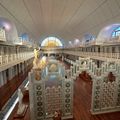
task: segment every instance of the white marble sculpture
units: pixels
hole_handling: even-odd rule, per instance
[[[85,60],[82,65],[83,68],[86,68],[87,66],[87,64]]]
[[[23,113],[25,109],[25,106],[22,101],[23,99],[23,94],[21,90],[22,89],[18,89],[18,96],[19,102],[17,114],[19,114],[19,115]]]

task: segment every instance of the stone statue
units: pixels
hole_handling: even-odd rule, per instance
[[[34,58],[33,65],[33,69],[37,69],[38,67],[39,59],[40,55],[39,50],[35,49],[34,50]]]
[[[33,65],[33,69],[40,69],[40,70],[44,68],[46,66],[47,62],[46,57],[45,56],[41,56],[40,50],[34,49],[34,58]]]
[[[17,114],[21,115],[24,111],[25,110],[25,106],[22,101],[23,99],[23,94],[21,90],[22,89],[18,89],[18,96],[19,102]]]
[[[82,66],[84,68],[88,67],[87,66],[87,65],[86,61],[83,61]]]
[[[41,78],[41,70],[44,69],[47,63],[47,60],[45,56],[42,56],[42,52],[41,54],[40,49],[39,50],[35,49],[34,50],[34,56],[33,67],[35,74],[35,78],[36,80],[40,80]]]

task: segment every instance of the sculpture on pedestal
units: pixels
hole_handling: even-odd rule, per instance
[[[85,61],[82,62],[82,67],[85,68],[87,67],[87,62]]]
[[[33,66],[33,70],[35,70],[34,73],[35,71],[35,76],[36,80],[40,80],[41,77],[40,72],[46,65],[47,63],[46,57],[44,55],[43,58],[40,52],[40,48],[39,50],[35,49],[34,50],[34,57]]]
[[[19,102],[17,114],[19,115],[23,114],[23,113],[25,109],[25,105],[23,103],[23,94],[21,90],[22,89],[18,89],[18,96]]]

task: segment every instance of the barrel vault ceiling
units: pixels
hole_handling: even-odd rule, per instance
[[[97,36],[100,30],[104,27],[110,24],[116,23],[120,23],[120,0],[0,0],[0,16],[8,18],[14,22],[17,28],[18,32],[19,35],[26,32],[37,41],[41,40],[46,37],[49,36],[55,36],[59,38],[63,39],[66,41],[73,40],[77,38],[80,39],[87,33],[90,33],[96,36]]]

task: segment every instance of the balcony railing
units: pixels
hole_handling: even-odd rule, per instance
[[[24,52],[16,54],[4,55],[0,55],[0,66],[9,64],[9,63],[13,62],[24,59],[24,58],[33,57],[34,55],[34,53],[32,52]]]
[[[69,51],[65,50],[67,51],[63,51],[63,53],[74,55],[79,56],[88,57],[96,59],[104,59],[104,60],[109,58],[109,59],[113,60],[114,59],[120,59],[120,53],[111,53],[97,52],[88,52],[74,51]]]

